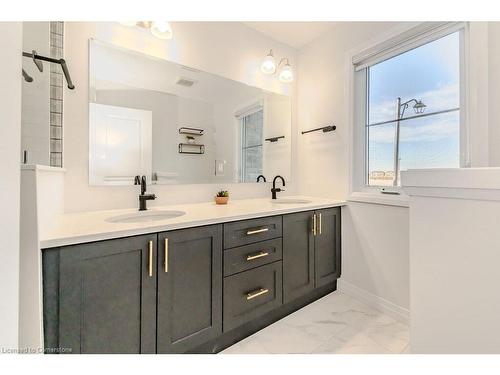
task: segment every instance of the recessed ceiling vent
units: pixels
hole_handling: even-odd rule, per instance
[[[196,82],[196,81],[189,78],[181,77],[179,77],[176,83],[178,85],[186,87],[192,87]]]

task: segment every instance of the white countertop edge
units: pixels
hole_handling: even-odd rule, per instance
[[[324,202],[312,202],[298,206],[277,208],[272,210],[267,210],[245,214],[240,214],[218,217],[180,222],[172,222],[166,223],[156,222],[147,227],[130,228],[121,230],[113,230],[108,232],[88,233],[55,236],[52,238],[43,239],[41,234],[40,249],[47,249],[55,247],[66,246],[97,241],[140,235],[187,228],[237,221],[269,216],[281,215],[290,213],[308,211],[318,209],[343,206],[347,204],[347,201],[315,198]],[[162,209],[174,209],[166,205],[162,207],[154,207],[155,210]],[[123,212],[123,210],[117,210],[117,212]],[[105,211],[109,214],[112,211]]]
[[[36,170],[40,171],[57,172],[66,172],[65,168],[49,166],[45,165],[31,164],[21,164],[21,170],[30,170],[34,171]]]
[[[354,192],[349,195],[347,201],[350,202],[363,203],[385,205],[390,206],[405,207],[409,207],[409,197],[405,195],[384,195],[381,193],[372,193],[358,192]]]

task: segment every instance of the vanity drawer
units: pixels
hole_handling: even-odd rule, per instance
[[[278,307],[282,304],[282,262],[278,261],[257,268],[224,278],[223,307],[223,331],[226,332],[258,317]]]
[[[275,216],[235,222],[224,224],[224,248],[231,248],[257,242],[275,238],[282,236],[282,216]]]
[[[277,261],[282,259],[282,238],[277,238],[275,239],[269,240],[226,250],[224,252],[224,276],[227,276],[254,268]]]

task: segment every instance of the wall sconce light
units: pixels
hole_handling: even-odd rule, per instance
[[[125,26],[137,26],[148,29],[150,30],[151,34],[158,38],[165,40],[172,39],[173,34],[172,29],[168,21],[125,21],[119,23]]]
[[[261,66],[261,70],[264,74],[271,75],[275,74],[278,68],[279,71],[278,78],[281,82],[285,83],[289,83],[293,81],[294,77],[293,75],[293,71],[289,63],[289,59],[284,57],[280,59],[279,63],[276,66],[276,61],[272,49],[271,49],[262,62]]]

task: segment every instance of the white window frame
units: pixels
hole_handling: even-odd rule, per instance
[[[469,77],[470,65],[469,51],[470,47],[470,24],[465,22],[426,22],[411,25],[395,30],[392,34],[371,42],[372,44],[351,52],[347,54],[347,62],[349,82],[347,91],[349,95],[349,121],[351,128],[350,157],[349,200],[370,202],[393,205],[408,206],[408,198],[404,193],[401,187],[391,187],[369,186],[366,181],[367,167],[367,148],[365,122],[367,78],[359,79],[360,75],[356,71],[362,69],[433,41],[455,32],[460,32],[460,167],[471,167],[469,115],[470,89]],[[479,40],[479,35],[474,37]]]

